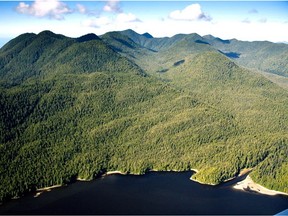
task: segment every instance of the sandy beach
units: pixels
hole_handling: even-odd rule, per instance
[[[34,197],[37,197],[41,195],[42,193],[50,191],[55,188],[59,188],[60,187],[64,185],[62,185],[58,184],[60,185],[55,185],[47,187],[41,188],[36,190],[36,195],[35,193]]]
[[[109,171],[104,174],[105,175],[109,175],[118,174],[124,175],[128,174],[120,171],[115,170],[117,171]]]
[[[104,177],[110,175],[118,174],[123,175],[127,175],[127,173],[119,171],[115,170],[117,171],[109,171],[103,174],[102,177]]]
[[[75,180],[80,181],[90,181],[88,180],[83,178],[77,177],[77,179]]]
[[[235,184],[233,187],[235,189],[247,191],[251,191],[263,194],[270,195],[276,195],[280,194],[284,195],[288,195],[287,193],[277,191],[268,189],[254,182],[250,176],[248,174],[245,179]]]
[[[252,168],[242,169],[238,176],[228,179],[223,183],[229,183],[230,181],[231,187],[232,185],[234,189],[241,190],[249,192],[255,192],[267,195],[280,195],[278,194],[284,195],[288,195],[287,193],[282,192],[268,189],[264,187],[259,184],[255,183],[249,175],[249,174],[252,170]],[[201,184],[211,185],[215,186],[215,184],[210,184],[204,183],[194,179],[193,180],[191,175],[191,180]],[[197,174],[198,170],[197,170],[192,170],[195,171]],[[233,182],[237,181],[236,182],[236,183]]]
[[[46,191],[51,191],[51,189],[57,188],[62,186],[64,185],[57,184],[59,185],[55,185],[47,187],[41,188],[36,190],[37,192]]]

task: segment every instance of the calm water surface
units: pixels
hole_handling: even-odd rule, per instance
[[[202,185],[189,180],[193,172],[151,172],[142,176],[127,175],[129,176],[115,175],[109,176],[89,182],[77,182],[66,187],[55,189],[50,192],[46,192],[35,199],[32,194],[19,199],[12,201],[0,206],[0,214],[222,214],[275,214],[283,210],[288,208],[288,197],[279,195],[277,196],[271,196],[261,195],[256,193],[244,192],[232,189],[232,182],[216,186],[212,186]]]

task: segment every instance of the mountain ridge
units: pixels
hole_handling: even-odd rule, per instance
[[[129,60],[123,57],[113,50],[94,34],[88,34],[78,38],[71,38],[48,31],[42,31],[38,35],[32,34],[23,34],[13,40],[1,49],[0,60],[0,68],[2,68],[0,75],[1,79],[6,81],[19,83],[34,76],[36,74],[39,76],[46,76],[40,68],[46,67],[46,71],[50,70],[49,74],[56,74],[60,71],[65,70],[65,67],[69,67],[68,71],[80,72],[105,71],[109,70],[108,68],[114,67],[113,71],[119,71],[125,64],[130,65],[131,69],[137,71],[137,73],[144,74],[139,67]],[[110,64],[110,62],[104,62],[109,58],[115,58],[115,65],[109,66],[105,64]],[[13,67],[19,68],[19,61],[23,70],[18,74],[14,73],[17,69]],[[24,40],[24,45],[18,47],[17,44],[19,43]],[[52,63],[55,61],[61,62],[61,64]],[[87,57],[93,55],[92,59]],[[81,49],[86,51],[86,53],[81,51]],[[77,65],[74,64],[78,61]]]
[[[288,89],[287,74],[288,67],[286,59],[287,58],[288,46],[285,44],[279,44],[270,42],[260,41],[251,42],[245,41],[240,41],[236,39],[226,40],[209,35],[207,35],[202,37],[196,34],[178,34],[170,38],[166,37],[162,38],[151,38],[147,40],[137,33],[132,30],[124,30],[124,35],[134,42],[127,32],[134,35],[132,37],[141,37],[136,40],[136,44],[141,47],[136,47],[132,50],[126,49],[118,51],[125,55],[141,67],[148,73],[160,71],[165,71],[169,70],[170,65],[166,65],[165,59],[174,59],[174,62],[182,61],[186,55],[194,54],[197,49],[190,47],[196,44],[202,45],[207,45],[205,49],[210,51],[213,50],[222,53],[235,62],[245,68],[262,73],[263,75],[283,88]],[[184,49],[178,49],[176,43],[183,43]],[[123,31],[118,31],[117,34],[122,35]],[[105,40],[108,45],[112,41]],[[199,49],[203,51],[204,46]],[[173,46],[176,48],[173,50]]]
[[[141,35],[130,29],[129,30],[119,31],[118,33],[126,36],[133,40],[137,44],[143,47],[154,51],[158,51],[162,49],[166,49],[171,48],[171,46],[175,45],[175,42],[179,42],[183,40],[191,41],[211,45],[212,48],[221,52],[231,59],[235,61],[242,66],[247,67],[251,69],[262,70],[262,71],[279,75],[286,77],[288,76],[288,65],[287,61],[288,51],[288,45],[284,44],[275,43],[267,41],[253,41],[251,42],[234,39],[224,40],[220,38],[210,35],[206,35],[202,37],[196,33],[188,34],[177,34],[171,37],[153,38],[147,38]],[[274,63],[277,61],[277,64]]]

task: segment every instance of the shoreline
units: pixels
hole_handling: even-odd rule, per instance
[[[228,179],[219,184],[225,184],[230,182],[237,181],[229,186],[236,190],[241,190],[247,192],[254,192],[272,196],[277,195],[284,195],[288,196],[288,193],[281,192],[279,191],[271,190],[259,184],[255,183],[249,175],[249,174],[252,170],[251,168],[247,168],[240,171],[239,175]],[[66,185],[61,185],[57,184],[59,185],[54,185],[42,188],[36,190],[36,194],[34,196],[35,198],[41,195],[42,193],[51,191],[53,189],[61,187]],[[110,175],[116,175],[114,174],[123,175],[138,175],[140,174],[136,174],[124,172],[117,170],[113,171],[109,171],[101,175],[100,178],[103,178]],[[220,185],[218,184],[211,184],[202,182],[192,178],[194,174],[190,177],[190,180],[203,185],[214,186]],[[92,181],[87,179],[79,178],[79,177],[75,180],[79,181],[83,181],[85,182]],[[199,170],[197,169],[191,169],[188,171],[192,171],[198,174]],[[167,172],[179,172],[181,171],[173,170],[167,170]],[[153,170],[153,169],[146,172],[159,172],[159,170]],[[236,180],[239,179],[239,181]]]
[[[190,179],[191,180],[198,183],[199,183],[203,185],[216,186],[222,184],[230,184],[230,188],[231,187],[236,190],[241,190],[246,192],[259,193],[265,195],[273,196],[276,195],[284,195],[288,196],[288,193],[283,192],[269,189],[259,184],[255,183],[249,175],[249,174],[252,170],[252,168],[247,168],[240,171],[239,175],[228,179],[219,184],[214,184],[204,183],[200,181],[196,180],[192,178],[193,174]]]
[[[83,178],[78,177],[77,176],[76,181],[82,181],[86,182],[91,181]]]
[[[198,183],[202,185],[212,186],[216,186],[219,184],[205,183],[200,181],[192,178],[192,175],[190,178],[191,181]]]
[[[36,198],[38,197],[45,192],[49,192],[53,189],[61,187],[66,186],[66,184],[60,185],[59,183],[58,185],[54,185],[46,187],[40,188],[35,191],[36,192],[34,196]],[[100,176],[100,178],[102,178],[109,175],[118,174],[125,175],[128,173],[124,173],[120,171],[109,171]],[[84,178],[77,177],[76,180],[77,181],[84,182],[88,182],[93,180],[95,179],[88,180]]]
[[[49,187],[40,188],[36,190],[37,192],[46,191],[51,191],[51,189],[57,188],[62,186],[64,185],[58,184],[57,185],[47,186]]]
[[[101,177],[104,177],[110,175],[118,174],[123,175],[127,175],[127,173],[116,170],[114,171],[109,171],[103,174]]]
[[[58,188],[63,186],[65,185],[63,185],[57,184],[59,185],[54,185],[42,188],[40,188],[36,190],[36,194],[34,196],[35,198],[40,196],[42,193],[51,191],[53,189]]]
[[[196,179],[193,179],[193,173],[192,176],[190,178],[191,181],[198,183],[202,185],[215,186],[217,186],[217,184],[213,184],[207,183],[202,182]],[[191,171],[195,171],[193,172],[197,173],[200,171],[198,169],[191,169]]]
[[[283,192],[278,191],[269,189],[259,184],[255,183],[249,175],[247,175],[245,179],[241,181],[236,183],[233,187],[234,189],[239,190],[250,192],[254,192],[263,194],[272,196],[279,195],[284,195],[288,196],[288,194]]]

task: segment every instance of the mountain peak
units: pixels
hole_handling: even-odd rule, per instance
[[[49,30],[45,30],[41,32],[37,35],[54,35],[56,34]]]
[[[213,36],[213,35],[210,34],[208,35],[203,36],[203,38],[208,40],[211,41],[216,41],[220,42],[224,44],[229,44],[231,40],[228,40],[222,39],[218,37]]]
[[[120,31],[123,33],[128,34],[132,34],[135,35],[133,34],[140,35],[138,33],[131,29],[126,29],[128,30]]]
[[[47,37],[51,37],[55,38],[60,39],[66,38],[66,36],[59,34],[55,34],[54,32],[47,30],[45,30],[41,32],[36,36],[40,37],[42,36]]]
[[[215,38],[213,35],[209,34],[208,35],[204,35],[203,38],[210,40],[214,40]]]
[[[92,33],[88,34],[87,34],[77,38],[77,40],[76,38],[77,42],[81,42],[79,43],[93,40],[100,40],[100,39],[96,34]]]
[[[147,32],[143,34],[141,35],[147,38],[153,38],[153,36]]]

